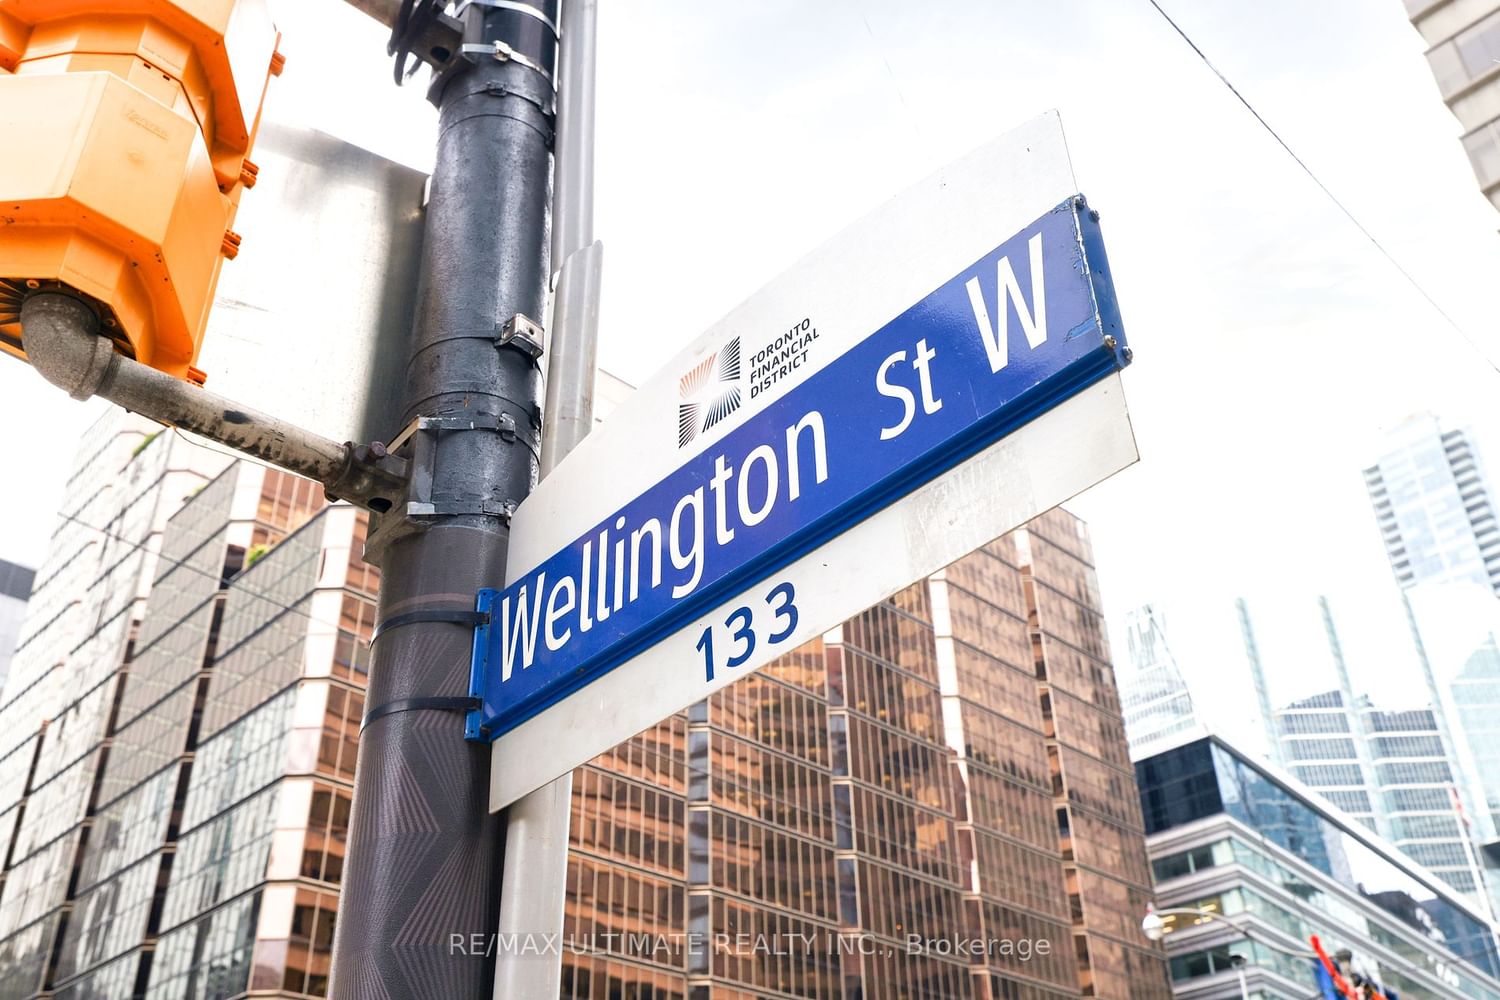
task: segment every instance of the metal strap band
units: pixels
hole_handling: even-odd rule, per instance
[[[513,11],[534,18],[547,26],[554,36],[560,37],[558,26],[540,8],[515,0],[465,0],[455,12],[453,16],[461,18],[465,9],[470,6],[482,6]]]
[[[482,702],[478,697],[420,697],[394,700],[375,707],[366,712],[359,727],[361,732],[373,721],[390,714],[409,711],[444,711],[468,713],[480,707]]]
[[[475,627],[490,623],[490,614],[470,609],[427,609],[395,615],[383,620],[376,625],[369,640],[371,645],[383,634],[392,629],[412,624],[429,622],[450,623]]]
[[[554,72],[548,69],[539,62],[505,42],[498,40],[491,44],[469,43],[462,45],[460,52],[466,55],[488,55],[499,61],[513,61],[543,76],[555,90],[556,82]],[[531,124],[521,119],[515,119],[525,124]]]

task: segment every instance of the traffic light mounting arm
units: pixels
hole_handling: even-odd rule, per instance
[[[119,354],[110,340],[99,335],[97,314],[85,303],[64,293],[39,293],[26,298],[21,311],[21,323],[31,365],[48,380],[79,400],[96,395],[143,416],[194,433],[322,484],[330,499],[343,499],[370,510],[382,513],[405,502],[408,462],[387,452],[382,444],[359,445],[335,442],[176,378]]]

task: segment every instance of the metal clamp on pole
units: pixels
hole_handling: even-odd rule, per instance
[[[462,0],[451,17],[463,24],[463,36],[456,54],[458,58],[439,68],[435,74],[429,96],[440,93],[461,62],[477,63],[487,60],[515,63],[534,72],[544,79],[549,90],[556,90],[559,37],[559,29],[546,8],[555,9],[555,4],[541,5],[510,0]],[[468,15],[483,11],[482,17]]]
[[[383,634],[395,628],[421,623],[437,622],[463,625],[472,627],[489,624],[491,615],[486,611],[463,609],[429,609],[399,614],[378,622],[372,632],[368,644],[372,645]]]
[[[541,325],[522,314],[517,314],[501,326],[497,340],[498,345],[513,347],[522,351],[534,360],[541,357],[544,352],[545,330]]]
[[[489,56],[501,61],[513,61],[539,73],[555,86],[559,30],[547,12],[535,5],[514,0],[464,0],[454,15],[461,18],[470,7],[482,7],[488,10],[483,33],[477,38],[465,37],[462,52],[469,57]]]
[[[393,72],[395,82],[399,85],[414,72],[419,64],[425,63],[438,72],[453,62],[462,40],[462,22],[444,12],[445,0],[407,0],[393,4],[388,0],[348,0],[355,6],[391,27],[392,32],[386,51],[395,57]],[[418,59],[418,64],[409,64],[412,57]]]
[[[464,515],[480,515],[496,517],[508,524],[519,503],[516,499],[487,497],[441,497],[436,487],[438,437],[447,433],[491,432],[507,443],[533,446],[529,439],[523,440],[514,417],[507,413],[496,414],[476,413],[463,416],[423,416],[413,420],[385,447],[391,454],[399,454],[409,472],[403,484],[403,492],[390,509],[392,514],[373,523],[365,547],[365,560],[380,565],[381,554],[394,540],[416,531],[422,531],[437,518]],[[532,357],[528,346],[541,328],[533,324],[515,346]]]

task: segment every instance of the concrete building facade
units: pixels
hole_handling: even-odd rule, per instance
[[[1458,120],[1463,131],[1462,142],[1484,195],[1500,210],[1500,3],[1495,0],[1404,0],[1411,21],[1429,47],[1426,55],[1444,102]]]

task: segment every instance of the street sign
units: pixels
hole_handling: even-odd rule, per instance
[[[483,704],[469,719],[470,737],[494,740],[491,808],[495,810],[1129,464],[1136,456],[1116,372],[1129,362],[1095,215],[1076,193],[1057,116],[1048,114],[938,173],[820,249],[718,323],[627,401],[544,481],[514,514],[506,588],[478,596],[490,622],[476,630],[472,688]]]

